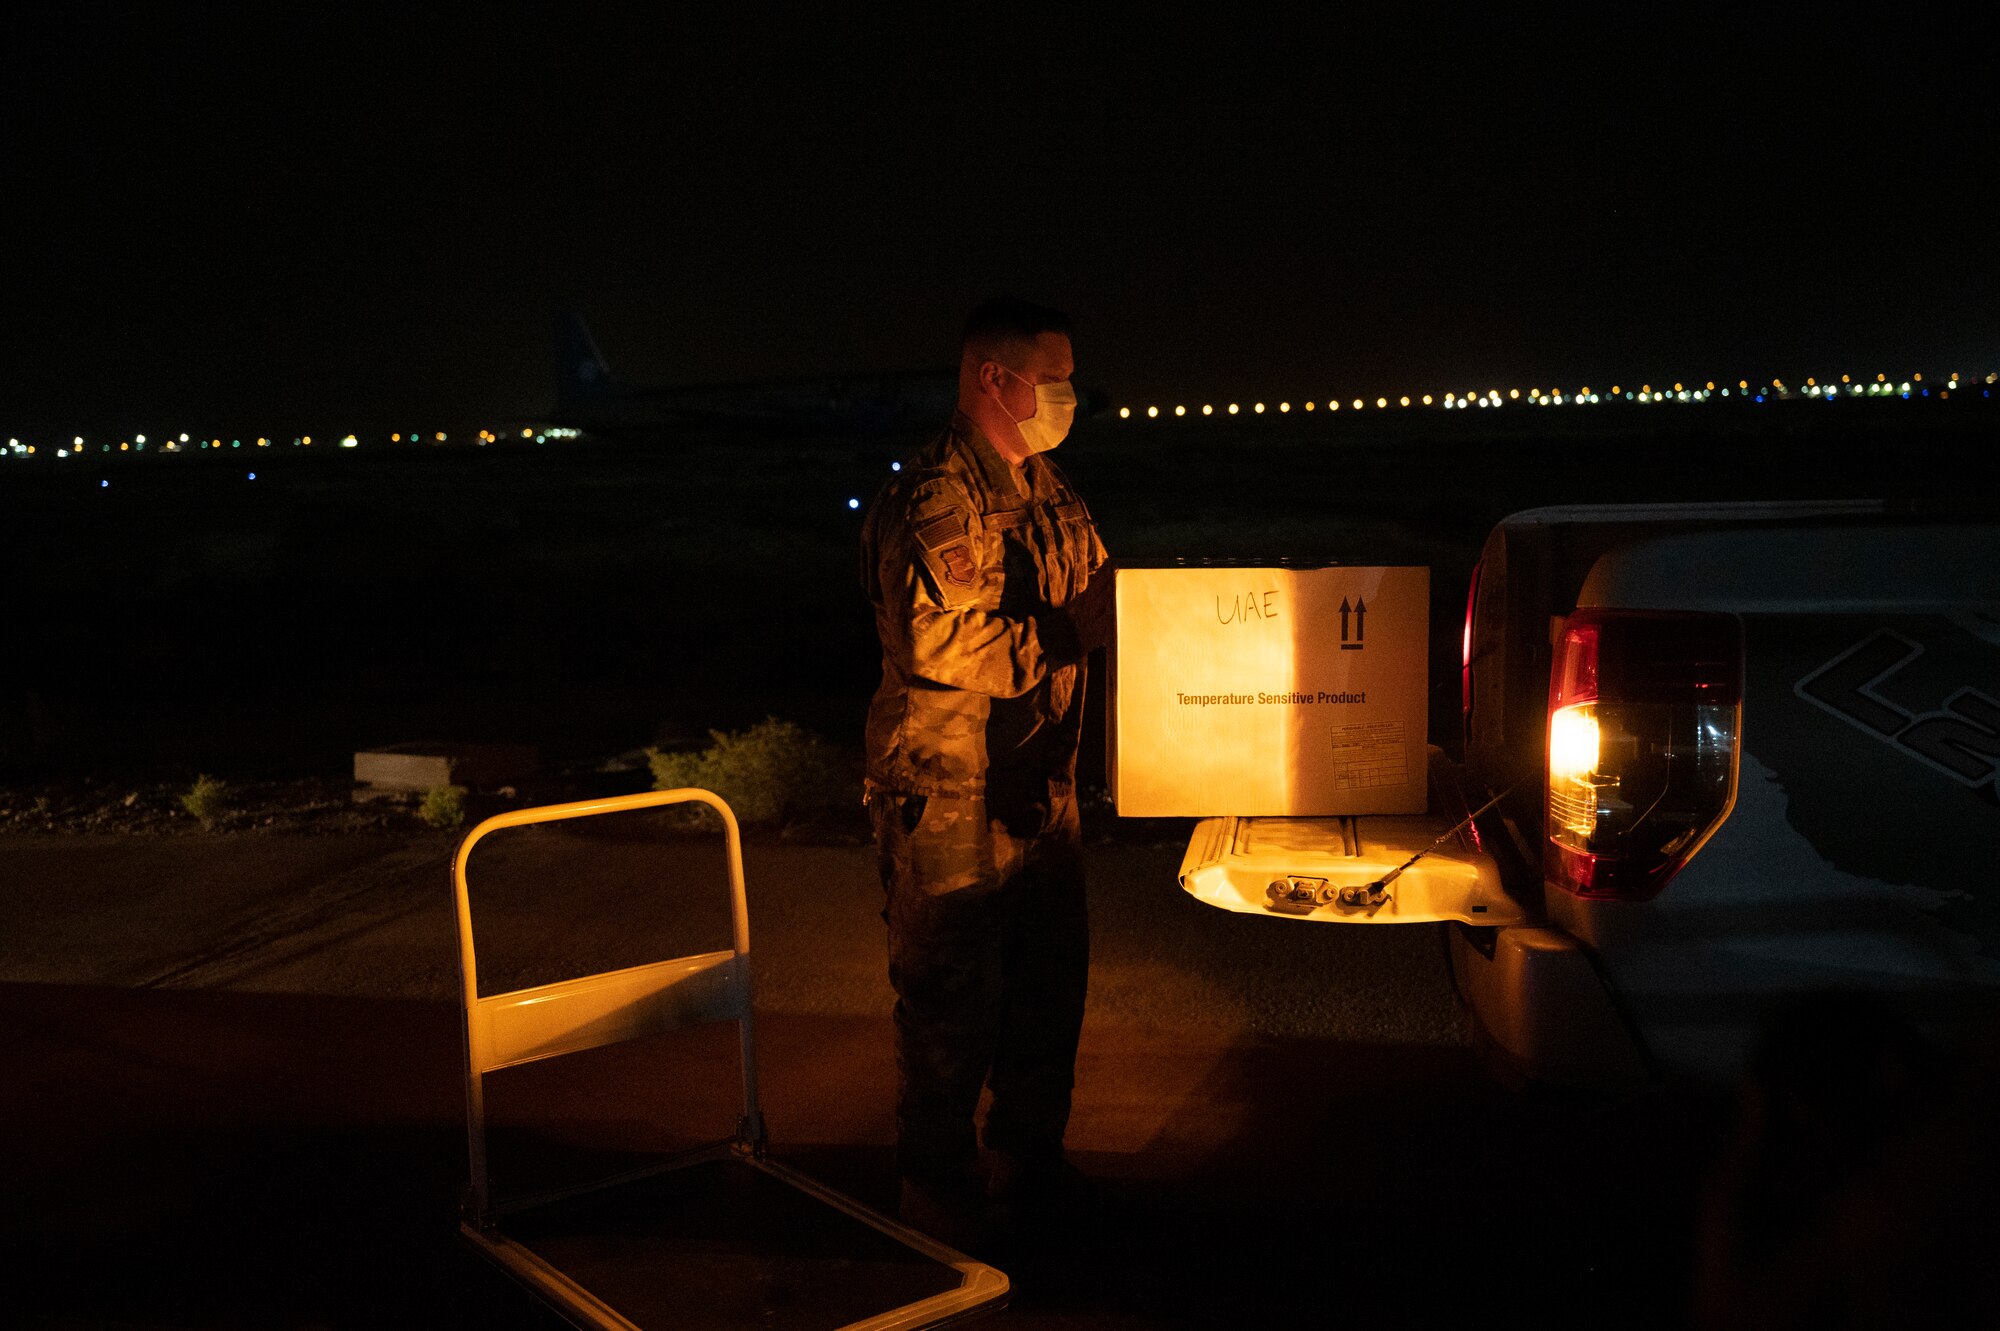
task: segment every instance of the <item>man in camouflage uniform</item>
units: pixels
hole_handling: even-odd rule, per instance
[[[905,1218],[948,1239],[971,1239],[987,1186],[979,1180],[973,1118],[983,1084],[993,1091],[984,1140],[994,1153],[993,1196],[1011,1205],[1052,1197],[1072,1175],[1062,1153],[1085,995],[1088,937],[1074,778],[1088,652],[1105,641],[1110,627],[1110,569],[1087,508],[1045,454],[1065,433],[1075,404],[1068,320],[1058,312],[1013,300],[992,300],[973,312],[963,339],[958,408],[951,421],[878,496],[863,527],[862,572],[883,649],[883,678],[871,706],[866,734],[868,797],[884,885],[899,1074],[897,1157]]]

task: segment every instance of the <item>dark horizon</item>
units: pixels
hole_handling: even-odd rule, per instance
[[[10,252],[0,428],[111,432],[344,419],[356,430],[541,417],[555,399],[550,315],[580,310],[617,373],[648,386],[896,369],[939,362],[973,300],[1005,290],[1060,304],[1076,317],[1079,375],[1123,402],[1413,393],[1525,385],[1989,371],[2000,367],[1999,291],[1980,194],[1997,115],[1970,66],[1990,44],[1972,27],[1910,28],[1900,43],[1832,27],[1814,34],[1742,17],[1700,30],[1594,20],[1547,31],[1496,18],[1347,18],[1341,25],[1134,31],[1095,21],[1014,40],[929,19],[867,31],[846,20],[788,21],[756,34],[641,17],[354,20],[341,15],[181,14],[117,7],[23,31],[8,86],[3,237]]]

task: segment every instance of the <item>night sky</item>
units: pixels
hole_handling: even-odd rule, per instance
[[[680,6],[550,12],[514,5],[416,18],[341,7],[71,9],[11,27],[1,48],[1,430],[268,427],[339,417],[356,427],[533,416],[552,402],[551,316],[580,309],[616,371],[650,385],[945,364],[966,306],[1005,289],[1072,310],[1081,376],[1122,400],[1478,389],[1489,385],[2000,368],[1992,30],[1894,8],[1857,27],[1804,10],[1788,17],[1434,18],[1400,6],[1303,24],[1225,5],[1198,23],[1066,19],[1059,10],[943,7],[893,22],[860,9],[742,9],[712,25]]]

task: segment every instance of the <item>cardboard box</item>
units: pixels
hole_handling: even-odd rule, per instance
[[[1235,568],[1120,568],[1115,577],[1117,628],[1111,663],[1108,769],[1117,812],[1126,816],[1304,816],[1421,813],[1426,806],[1429,569],[1423,567]]]

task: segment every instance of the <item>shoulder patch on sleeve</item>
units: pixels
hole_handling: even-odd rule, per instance
[[[938,606],[953,610],[976,600],[984,580],[984,521],[963,485],[954,476],[936,475],[921,479],[907,500],[905,523],[910,553]]]
[[[977,579],[977,570],[968,543],[961,540],[938,551],[937,556],[944,569],[945,579],[956,586],[971,587]]]

